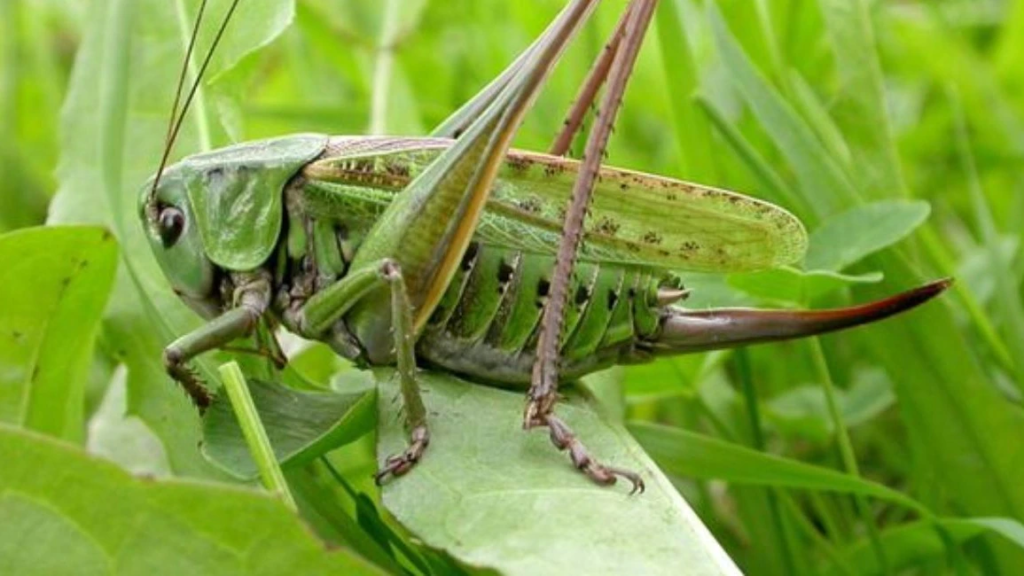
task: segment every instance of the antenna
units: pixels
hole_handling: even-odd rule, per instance
[[[165,147],[153,183],[148,204],[150,210],[155,211],[155,199],[161,175],[164,170],[186,114],[192,102],[207,68],[240,1],[233,0],[218,30],[209,50],[206,55],[179,113],[178,108],[188,69],[194,49],[199,30],[207,4],[207,0],[202,0],[193,28],[192,34],[185,54],[169,119],[167,133],[165,139]]]

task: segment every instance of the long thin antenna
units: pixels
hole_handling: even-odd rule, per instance
[[[178,108],[182,91],[201,22],[208,0],[202,0],[184,60],[172,109],[165,142],[165,146],[150,195],[151,199],[155,197],[161,175],[165,168],[175,141],[202,79],[217,48],[240,0],[234,0],[228,10],[207,53],[179,113]]]
[[[171,136],[177,115],[181,97],[187,74],[188,68],[197,39],[198,34],[207,4],[207,0],[202,0],[197,14],[184,58],[182,64],[178,79],[175,97],[168,120],[167,130],[165,136],[165,148],[170,145]]]

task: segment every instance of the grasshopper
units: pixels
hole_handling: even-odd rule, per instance
[[[165,169],[168,155],[190,97],[171,123],[161,167],[140,194],[139,213],[157,259],[177,295],[210,322],[168,345],[163,356],[168,374],[182,385],[200,410],[210,404],[211,393],[186,365],[195,356],[278,324],[303,337],[328,343],[336,352],[362,366],[396,365],[410,442],[406,450],[383,461],[376,480],[407,473],[423,456],[430,439],[426,412],[417,385],[417,367],[451,371],[478,382],[529,387],[524,428],[547,427],[557,449],[567,450],[574,466],[601,485],[629,479],[635,491],[644,489],[640,475],[596,460],[555,411],[558,385],[615,364],[825,333],[882,319],[927,301],[949,286],[942,280],[874,303],[832,310],[808,311],[745,309],[688,310],[677,305],[687,294],[677,271],[730,272],[765,269],[800,261],[808,240],[801,222],[782,208],[729,191],[600,165],[613,121],[656,1],[632,0],[587,79],[551,155],[510,149],[512,138],[558,57],[594,8],[596,0],[572,0],[547,30],[501,75],[429,137],[374,137],[303,134],[241,144],[189,157]],[[602,87],[605,94],[582,161],[565,158],[564,151]]]

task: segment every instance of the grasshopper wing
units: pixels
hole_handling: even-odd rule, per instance
[[[798,219],[786,210],[760,200],[724,190],[616,168],[602,168],[586,221],[584,241],[579,258],[590,261],[611,262],[699,272],[734,272],[766,269],[792,263],[803,258],[807,243],[806,231]],[[575,160],[512,150],[488,206],[491,217],[484,219],[478,232],[486,241],[535,252],[555,253],[565,210],[580,163]]]

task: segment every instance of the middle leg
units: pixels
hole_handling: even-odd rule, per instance
[[[351,273],[312,298],[300,309],[293,313],[292,322],[303,336],[316,339],[369,295],[384,287],[390,291],[391,330],[393,335],[395,357],[410,443],[407,449],[400,454],[388,457],[374,478],[379,485],[387,476],[397,476],[409,471],[421,458],[429,443],[429,434],[426,421],[426,411],[417,382],[414,352],[415,335],[412,329],[412,311],[406,286],[399,265],[393,260],[385,258]]]

